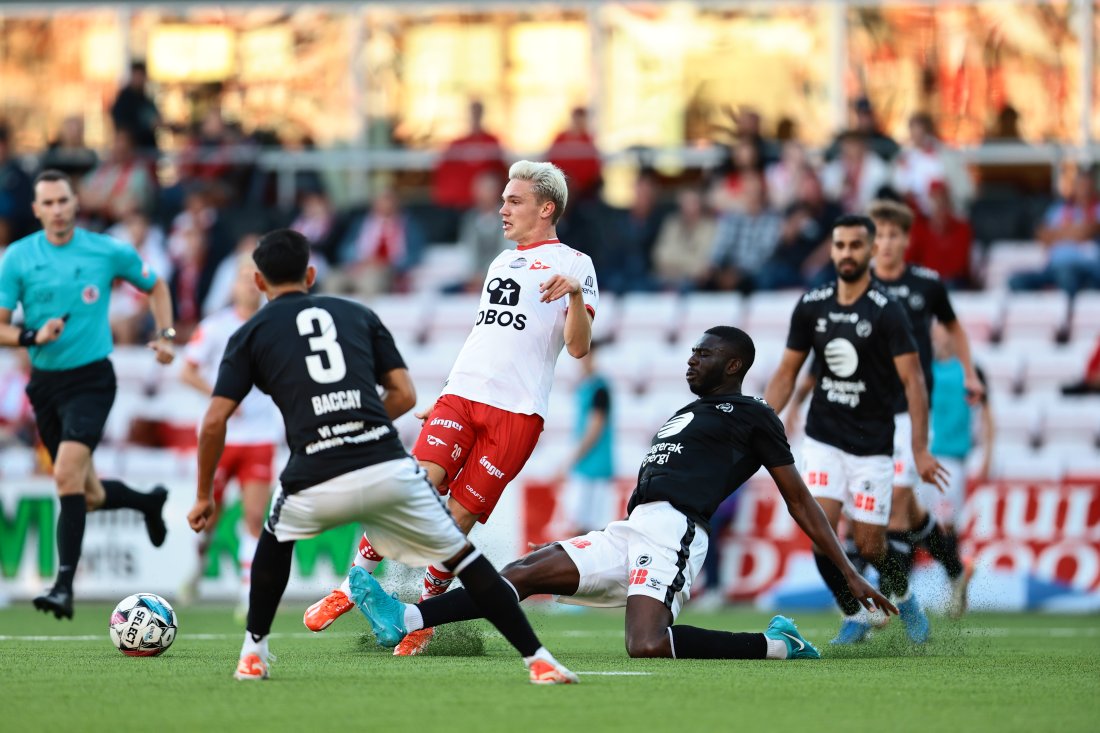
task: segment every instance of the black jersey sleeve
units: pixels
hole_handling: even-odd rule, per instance
[[[391,333],[378,316],[372,311],[368,310],[368,321],[371,327],[372,341],[372,347],[375,360],[375,371],[376,381],[380,381],[382,376],[393,369],[408,368],[397,348]]]
[[[591,407],[595,411],[606,413],[610,411],[611,403],[611,398],[610,393],[606,386],[600,386],[593,394]]]
[[[890,299],[883,308],[883,314],[881,320],[882,325],[885,330],[891,355],[895,357],[905,354],[918,352],[918,350],[911,323],[903,308],[897,301]]]
[[[752,435],[752,448],[755,455],[763,466],[770,469],[795,463],[782,423],[772,408],[762,405],[759,411],[760,418],[757,426]]]
[[[950,301],[946,287],[941,280],[933,281],[929,290],[929,306],[931,311],[937,320],[943,324],[949,324],[957,320],[957,318]]]
[[[253,387],[252,358],[248,335],[251,330],[245,327],[233,334],[228,343],[219,367],[217,379],[213,391],[213,396],[224,397],[240,403]]]
[[[800,352],[809,352],[812,347],[812,319],[811,306],[802,299],[797,303],[792,313],[786,348]]]

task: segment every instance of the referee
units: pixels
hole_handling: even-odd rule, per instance
[[[87,510],[128,508],[142,512],[152,545],[162,545],[167,531],[161,514],[168,492],[161,486],[148,493],[137,492],[120,481],[100,481],[94,472],[91,454],[101,438],[116,391],[115,373],[108,357],[113,345],[108,320],[109,296],[113,280],[122,278],[148,294],[158,336],[149,345],[162,365],[174,360],[171,298],[166,283],[156,277],[128,244],[75,227],[78,204],[70,178],[56,170],[45,170],[35,178],[33,212],[44,229],[11,244],[0,261],[0,343],[29,347],[32,372],[26,391],[34,410],[39,434],[53,461],[53,473],[61,503],[57,529],[59,571],[52,590],[34,599],[34,606],[59,618],[73,616],[73,580],[80,556]],[[26,327],[21,330],[10,325],[12,310],[21,303]]]

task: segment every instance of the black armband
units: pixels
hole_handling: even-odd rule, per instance
[[[23,347],[35,345],[37,333],[37,329],[26,328],[21,331],[18,338],[18,345]]]

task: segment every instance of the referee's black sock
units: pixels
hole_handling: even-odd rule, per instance
[[[843,575],[838,567],[828,558],[815,551],[814,558],[822,578],[834,596],[839,607],[846,616],[851,616],[859,612],[862,607],[858,600],[853,595],[848,587]]]
[[[533,656],[542,646],[520,606],[516,591],[499,574],[492,564],[475,549],[467,557],[460,561],[454,570],[456,576],[461,580],[471,602],[477,608],[479,615],[487,619],[524,658]],[[429,625],[425,616],[425,627]],[[439,597],[445,598],[449,593]]]
[[[894,598],[904,598],[908,592],[909,584],[909,574],[912,567],[913,557],[913,548],[905,541],[904,532],[888,532],[885,552],[881,559],[872,563],[878,571],[880,576],[880,589],[886,596]]]
[[[958,539],[954,531],[945,528],[937,523],[935,528],[928,537],[926,543],[932,557],[944,567],[949,578],[953,580],[959,577],[963,571],[963,565],[959,554]]]
[[[265,528],[261,533],[251,569],[251,582],[247,623],[247,630],[256,642],[269,634],[274,617],[290,576],[294,541],[279,542],[275,536]]]
[[[71,591],[74,577],[80,557],[86,521],[86,501],[84,493],[60,496],[60,510],[57,527],[57,541],[59,560],[59,567],[55,587],[62,587]]]
[[[751,633],[719,631],[684,625],[675,625],[670,627],[673,656],[678,659],[766,659],[768,649],[767,638],[761,633]]]

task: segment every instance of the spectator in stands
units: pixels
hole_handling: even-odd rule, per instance
[[[490,264],[500,252],[509,247],[504,237],[500,212],[502,184],[496,173],[484,172],[474,180],[475,206],[464,214],[461,222],[458,245],[465,253],[470,269],[468,277],[446,289],[451,292],[463,291],[473,293],[480,293]]]
[[[79,194],[81,213],[102,227],[109,226],[119,221],[126,212],[122,206],[135,205],[146,213],[152,213],[156,198],[157,183],[154,171],[149,160],[138,155],[134,145],[133,134],[127,128],[119,128],[115,132],[109,157],[90,172],[81,182]]]
[[[737,139],[732,149],[730,161],[719,168],[708,195],[708,202],[711,208],[721,214],[732,211],[743,211],[745,206],[743,195],[744,181],[748,178],[756,178],[764,175],[765,167],[761,144],[756,138],[746,137]]]
[[[918,213],[914,220],[909,247],[906,253],[906,261],[937,271],[948,288],[969,288],[972,284],[970,269],[973,234],[970,223],[955,214],[947,185],[940,181],[934,181],[930,186],[931,213],[927,216]]]
[[[802,145],[796,140],[791,140],[783,144],[780,160],[766,167],[765,176],[768,198],[775,210],[785,210],[798,198],[802,175],[807,166],[807,154]]]
[[[204,301],[217,267],[236,245],[237,238],[232,231],[231,223],[219,208],[218,191],[208,183],[191,183],[185,188],[184,209],[174,218],[168,237],[168,250],[176,271],[171,285],[182,328],[177,322],[177,330],[193,327],[201,317],[201,305]]]
[[[951,194],[954,211],[959,214],[967,211],[968,204],[973,195],[973,183],[962,159],[937,137],[931,116],[925,113],[915,113],[909,119],[910,144],[906,146],[894,160],[893,186],[897,193],[905,197],[911,208],[928,217],[932,214],[931,187],[934,182],[943,182]]]
[[[736,290],[747,293],[755,289],[757,276],[774,251],[778,243],[782,222],[781,217],[768,207],[764,182],[761,176],[746,176],[743,185],[744,211],[727,213],[720,218],[712,251],[709,280],[710,287],[720,290]]]
[[[161,228],[151,223],[148,215],[131,201],[122,203],[123,214],[120,221],[106,232],[109,236],[133,246],[143,261],[166,282],[171,282],[174,270],[172,262],[168,255],[165,235]],[[154,324],[148,312],[147,295],[123,280],[117,280],[112,288],[109,310],[110,326],[117,344],[144,344]]]
[[[855,124],[851,131],[861,134],[865,140],[869,149],[884,161],[889,162],[896,156],[900,149],[899,144],[888,135],[881,130],[869,98],[860,96],[854,103],[852,108],[855,118]],[[833,160],[839,155],[845,136],[849,133],[840,133],[826,151],[825,160]]]
[[[14,156],[10,130],[6,123],[0,122],[0,246],[4,246],[33,232],[36,227],[35,221],[31,214],[31,206],[34,196],[33,181]]]
[[[207,111],[198,127],[190,135],[185,148],[180,155],[179,168],[181,181],[223,181],[233,172],[235,147],[233,136],[220,111],[215,108]]]
[[[761,268],[756,277],[756,288],[760,290],[775,290],[791,288],[804,289],[808,279],[802,272],[807,260],[821,245],[824,237],[830,231],[820,227],[807,203],[795,202],[790,205],[784,213],[775,250]]]
[[[822,171],[821,177],[825,192],[828,197],[840,203],[844,213],[863,213],[871,201],[879,197],[880,192],[890,184],[890,168],[880,157],[869,150],[867,137],[861,132],[853,131],[842,134],[840,140],[838,157],[827,164]]]
[[[203,272],[207,268],[208,250],[207,232],[197,225],[189,224],[173,233],[173,257],[175,269],[171,285],[172,300],[175,307],[175,322],[177,331],[181,338],[189,339],[192,331],[201,319],[202,313],[201,307],[205,293],[203,286]]]
[[[128,130],[135,147],[142,155],[155,155],[157,146],[156,137],[156,130],[161,121],[159,112],[154,101],[145,88],[148,80],[145,62],[137,61],[131,64],[129,80],[117,95],[110,111],[115,130]]]
[[[804,234],[811,237],[814,230],[820,233],[819,245],[806,256],[801,265],[803,280],[808,288],[816,287],[835,277],[835,270],[830,257],[832,241],[831,232],[833,223],[843,213],[839,205],[826,197],[821,181],[812,165],[806,164],[799,179],[799,190],[796,203],[805,206],[807,211],[813,219],[812,230],[807,223]]]
[[[302,234],[309,242],[311,250],[310,263],[317,270],[316,283],[323,283],[330,270],[330,262],[333,257],[336,244],[334,240],[336,219],[331,202],[326,194],[320,190],[305,190],[300,193],[298,212],[289,228]]]
[[[1091,394],[1100,394],[1100,337],[1087,362],[1082,379],[1075,383],[1063,386],[1061,391],[1064,395],[1071,396]]]
[[[99,160],[97,153],[86,145],[84,135],[84,122],[80,115],[72,115],[64,118],[56,138],[50,144],[39,160],[39,168],[59,170],[68,175],[73,180],[80,180],[98,165]]]
[[[455,227],[460,214],[474,205],[473,182],[479,174],[487,172],[496,174],[503,181],[507,176],[507,166],[503,150],[497,137],[484,128],[484,105],[479,101],[472,101],[469,108],[470,120],[470,132],[447,145],[437,161],[433,176],[432,198],[434,203],[449,210],[454,218]]]
[[[387,292],[407,290],[406,279],[410,268],[418,262],[426,246],[418,224],[402,210],[396,191],[390,187],[384,187],[376,196],[369,210],[350,226],[338,249],[337,260],[343,267],[330,273],[325,289],[330,292],[349,293],[364,298]]]
[[[569,188],[569,200],[574,207],[577,202],[597,196],[602,184],[602,165],[599,151],[588,128],[588,110],[583,107],[576,107],[571,111],[570,125],[556,136],[545,156],[547,160],[560,168],[565,175]]]
[[[652,278],[652,255],[666,212],[660,205],[659,196],[660,191],[657,174],[648,168],[639,172],[634,185],[634,198],[629,210],[603,208],[599,222],[600,232],[598,249],[593,255],[600,277],[601,289],[617,293],[652,290],[655,285]]]
[[[658,235],[654,250],[654,272],[661,288],[685,292],[703,285],[709,270],[710,257],[716,234],[717,223],[713,213],[706,208],[702,190],[697,187],[686,187],[678,193],[678,209],[664,220]]]
[[[1009,279],[1009,287],[1015,291],[1031,291],[1056,286],[1073,297],[1081,289],[1100,287],[1100,199],[1097,195],[1094,173],[1084,166],[1065,171],[1060,187],[1063,199],[1050,207],[1036,236],[1047,251],[1047,264],[1042,270],[1016,273]]]
[[[1014,107],[1008,104],[1004,104],[999,111],[993,125],[987,133],[984,139],[985,143],[1016,143],[1023,142],[1019,129],[1019,113]]]

